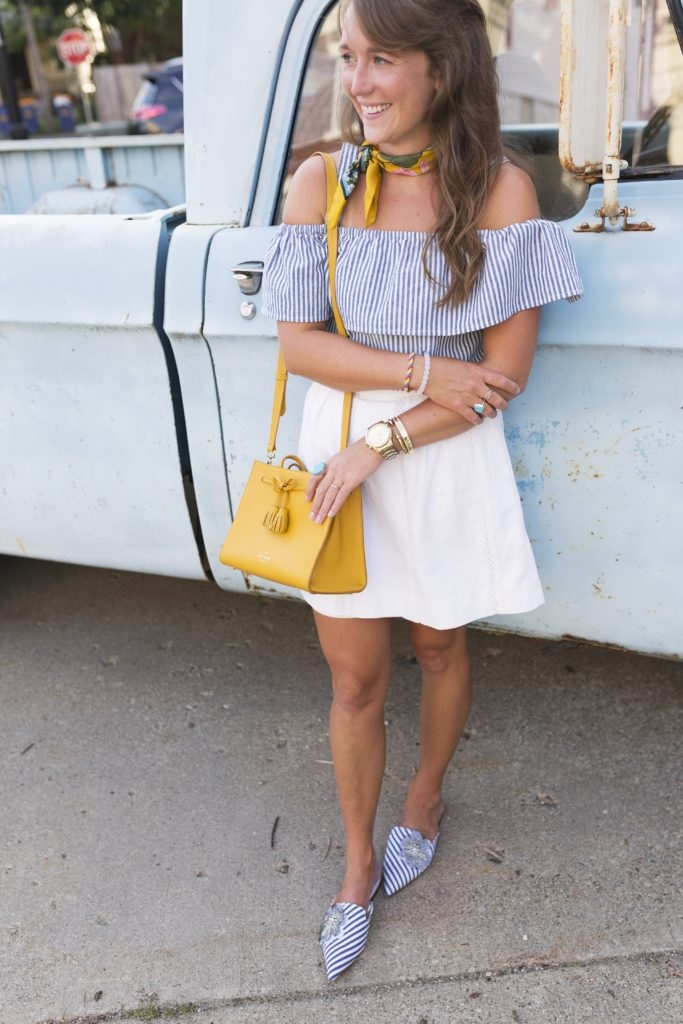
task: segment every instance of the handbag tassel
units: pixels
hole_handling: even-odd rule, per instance
[[[264,527],[272,532],[280,534],[287,532],[289,524],[289,511],[286,506],[288,498],[288,492],[295,487],[295,481],[291,478],[284,480],[275,477],[270,480],[263,478],[263,482],[272,483],[277,495],[275,504],[269,509],[264,518],[263,523]]]

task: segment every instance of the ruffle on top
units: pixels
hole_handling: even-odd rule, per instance
[[[444,288],[429,282],[423,269],[422,254],[427,235],[421,232],[339,227],[337,294],[341,315],[350,336],[376,335],[426,338],[463,335],[503,322],[519,311],[562,299],[574,301],[584,293],[571,247],[563,230],[557,223],[535,218],[499,229],[479,232],[486,249],[484,270],[466,301],[454,307],[437,308],[436,303]],[[266,254],[264,312],[277,320],[296,322],[328,322],[331,317],[325,225],[281,225]],[[429,267],[436,281],[445,282],[449,271],[440,248],[429,248]]]

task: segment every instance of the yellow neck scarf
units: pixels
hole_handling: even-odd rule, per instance
[[[364,142],[360,149],[359,156],[351,164],[340,179],[328,212],[328,223],[334,227],[338,225],[346,202],[358,183],[361,172],[366,174],[366,182],[364,200],[365,226],[370,227],[376,218],[382,171],[412,176],[424,174],[433,169],[436,159],[435,151],[431,147],[419,153],[402,156],[391,156],[382,154],[375,145]]]

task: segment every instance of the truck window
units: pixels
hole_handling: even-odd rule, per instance
[[[633,4],[632,19],[630,27],[629,49],[625,98],[622,155],[630,163],[624,177],[637,176],[647,168],[650,177],[658,167],[669,176],[681,174],[683,163],[683,56],[666,0],[637,0]],[[629,76],[631,67],[635,73]]]
[[[520,153],[535,178],[542,216],[559,222],[576,214],[584,206],[589,185],[563,169],[558,158],[558,120],[559,116],[561,0],[480,0],[488,19],[489,34],[498,69],[501,117],[505,140],[511,154]],[[683,59],[665,0],[632,0],[626,61],[625,114],[622,154],[636,174],[644,166],[671,175],[671,166],[683,165]],[[276,217],[279,222],[289,180],[301,162],[318,149],[333,150],[340,145],[336,111],[338,91],[338,2],[326,10],[312,45],[302,85]]]

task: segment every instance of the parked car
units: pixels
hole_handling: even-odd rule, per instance
[[[184,127],[183,100],[183,57],[166,61],[159,70],[147,72],[143,76],[143,82],[133,103],[129,117],[128,125],[130,133],[167,133],[182,132]]]

